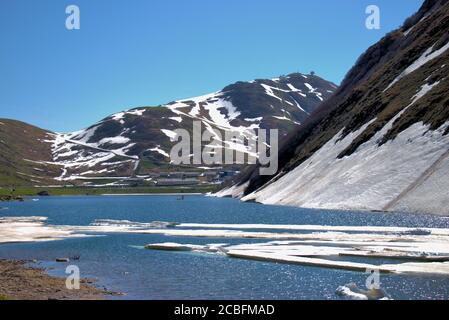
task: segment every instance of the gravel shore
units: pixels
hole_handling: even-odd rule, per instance
[[[96,288],[90,285],[91,281],[85,279],[80,281],[80,290],[67,290],[65,283],[65,279],[62,278],[52,277],[45,273],[45,270],[26,266],[26,261],[20,261],[0,260],[0,300],[104,300],[109,293]]]

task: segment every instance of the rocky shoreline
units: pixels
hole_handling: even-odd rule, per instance
[[[24,201],[24,198],[21,196],[5,195],[0,195],[0,202],[5,202],[16,201],[20,201],[20,202]]]
[[[0,300],[105,300],[107,295],[111,295],[113,293],[96,288],[91,285],[93,281],[86,279],[81,279],[80,290],[70,290],[66,288],[65,279],[63,278],[52,277],[47,274],[44,269],[27,266],[27,261],[22,261],[0,260]]]

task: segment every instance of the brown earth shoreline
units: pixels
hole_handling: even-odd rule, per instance
[[[82,279],[80,285],[80,290],[70,290],[66,288],[65,282],[64,278],[53,277],[47,274],[44,269],[32,267],[26,265],[27,261],[0,260],[0,300],[103,300],[107,299],[107,295],[115,294],[96,288],[91,285],[92,281],[86,279]]]

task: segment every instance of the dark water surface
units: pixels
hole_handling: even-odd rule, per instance
[[[338,286],[353,282],[363,287],[367,275],[355,272],[232,259],[224,256],[208,254],[163,252],[142,249],[146,243],[171,242],[194,244],[258,242],[249,240],[230,239],[169,237],[161,235],[111,234],[105,236],[69,239],[49,242],[0,245],[0,258],[25,259],[37,259],[44,267],[51,267],[50,274],[63,276],[67,264],[54,263],[55,258],[80,255],[81,259],[76,262],[81,271],[81,276],[95,278],[98,286],[126,293],[125,299],[339,299],[334,293]],[[37,201],[27,201],[23,203],[8,203],[9,210],[0,210],[0,216],[44,216],[49,218],[48,223],[56,225],[88,225],[97,219],[129,220],[138,222],[169,221],[192,223],[222,223],[239,224],[248,223],[281,224],[347,225],[362,226],[449,227],[449,219],[437,216],[359,212],[325,211],[244,203],[231,199],[219,199],[200,196],[187,196],[184,201],[177,201],[175,196],[95,196],[91,197],[44,197]],[[394,299],[449,299],[449,277],[435,276],[413,276],[381,275],[382,286]]]

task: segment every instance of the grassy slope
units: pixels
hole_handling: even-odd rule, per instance
[[[65,187],[56,188],[32,187],[35,185],[54,185],[58,183],[51,178],[61,175],[61,169],[56,166],[42,164],[26,161],[25,159],[36,161],[51,161],[51,144],[44,141],[49,140],[48,131],[41,129],[19,121],[4,119],[0,119],[0,195],[7,195],[11,194],[11,188],[15,189],[14,195],[35,195],[41,191],[48,191],[53,195],[83,195],[87,194],[92,195],[109,193],[111,194],[134,193],[203,193],[215,190],[216,186],[170,187],[149,187],[109,188]],[[173,169],[169,167],[165,169]]]
[[[0,186],[15,186],[19,185],[24,186],[34,184],[44,184],[55,183],[49,178],[59,175],[61,171],[54,166],[50,166],[34,163],[26,160],[39,161],[51,161],[51,144],[44,140],[49,140],[48,131],[29,125],[19,121],[4,119],[0,119]],[[30,181],[33,178],[34,182]]]

